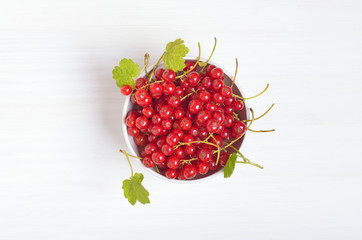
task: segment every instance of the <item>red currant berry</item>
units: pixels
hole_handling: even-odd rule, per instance
[[[219,112],[215,112],[213,113],[212,114],[212,118],[215,119],[220,123],[224,123],[225,117],[223,116],[225,115]]]
[[[162,120],[161,116],[160,115],[156,113],[156,114],[152,116],[152,123],[155,124],[160,124]]]
[[[184,91],[182,87],[180,86],[178,86],[175,88],[175,92],[174,93],[179,96],[183,96],[184,95]]]
[[[209,76],[210,76],[210,74],[211,70],[215,68],[217,66],[213,65],[208,65],[205,70],[206,75]]]
[[[220,124],[216,119],[211,119],[207,121],[206,124],[206,128],[209,133],[216,133],[219,128]]]
[[[163,93],[166,95],[170,95],[174,94],[176,87],[174,83],[168,82],[164,82],[163,84],[162,82],[163,89]]]
[[[135,137],[140,133],[138,132],[140,132],[138,128],[134,127],[128,127],[127,130],[128,135]]]
[[[185,68],[182,70],[187,71],[188,71],[192,69],[193,69],[194,65],[195,65],[195,61],[190,60],[186,60],[188,61],[185,61]]]
[[[232,114],[234,111],[233,107],[229,106],[225,106],[224,109],[225,114]]]
[[[153,98],[158,98],[162,96],[163,92],[163,86],[159,83],[152,83],[149,88],[150,93]]]
[[[178,180],[185,180],[186,179],[184,175],[184,169],[182,168],[183,169],[179,169],[177,173],[177,176]]]
[[[212,85],[212,89],[215,91],[219,91],[223,86],[223,81],[220,79],[215,79],[214,81],[213,79]]]
[[[135,124],[138,129],[146,129],[148,127],[150,123],[148,119],[144,116],[141,116],[137,118]]]
[[[219,135],[215,134],[212,139],[211,137],[209,140],[209,142],[219,146],[220,148],[222,145],[222,139]]]
[[[143,100],[137,101],[137,104],[143,107],[148,106],[152,103],[152,99],[151,96],[147,95]]]
[[[177,158],[182,159],[186,156],[185,155],[184,147],[181,146],[179,147],[178,148],[174,150],[174,154]]]
[[[162,145],[161,149],[162,153],[166,156],[168,156],[172,155],[173,151],[174,153],[173,147],[169,145],[166,143]]]
[[[226,98],[227,97],[231,96],[232,92],[231,88],[228,86],[224,86],[222,87],[220,92],[222,96]]]
[[[197,153],[197,157],[200,161],[204,162],[207,162],[211,160],[212,156],[212,151],[208,148],[204,148],[200,149]]]
[[[230,128],[232,125],[234,121],[234,120],[232,116],[233,115],[227,114],[225,114],[224,117],[224,123],[225,127]]]
[[[199,162],[197,165],[197,172],[200,174],[204,175],[208,172],[209,168],[209,164],[204,162]]]
[[[242,110],[244,106],[243,102],[239,100],[235,100],[237,101],[234,101],[232,105],[235,110]]]
[[[163,72],[164,74],[165,69],[161,68],[158,68],[155,72],[155,76],[158,81],[160,81],[162,78]]]
[[[162,79],[167,82],[172,82],[174,81],[176,77],[176,73],[172,70],[170,69],[168,69],[164,71],[162,75]]]
[[[197,127],[193,126],[188,130],[188,134],[194,137],[197,137],[199,134],[199,129]]]
[[[132,90],[131,86],[127,85],[123,85],[125,86],[122,86],[120,90],[122,94],[127,96],[128,95],[132,92]]]
[[[132,111],[128,113],[125,119],[125,122],[128,127],[135,127],[135,123],[138,116],[137,112],[133,111]]]
[[[188,117],[184,117],[180,119],[180,127],[182,130],[186,130],[185,131],[190,129],[192,125],[192,122],[190,118]]]
[[[209,102],[211,99],[211,95],[208,91],[204,90],[205,91],[200,91],[198,94],[198,99],[199,97],[200,101],[205,102]]]
[[[167,166],[172,169],[177,169],[179,167],[180,163],[180,159],[179,159],[175,156],[171,156],[167,159],[166,164]]]
[[[173,124],[171,119],[163,119],[161,123],[161,124],[163,128],[163,129],[167,130],[171,129]]]
[[[159,149],[160,148],[166,143],[166,137],[159,137],[156,141],[156,145]]]
[[[168,168],[167,170],[166,168],[165,175],[166,177],[170,179],[175,179],[177,176],[177,170]]]
[[[206,77],[201,80],[201,84],[207,89],[209,89],[211,87],[212,83],[212,81],[210,77]]]
[[[149,95],[146,90],[142,89],[138,89],[135,94],[135,99],[136,97],[137,102],[144,100],[148,95],[149,97]]]
[[[147,155],[149,155],[153,153],[157,148],[157,146],[153,143],[149,143],[145,146],[144,150]]]
[[[138,134],[135,138],[134,136],[134,141],[136,145],[141,146],[143,146],[147,144],[148,140],[147,136],[143,134],[139,133],[141,134]]]
[[[135,81],[136,85],[135,83],[135,88],[138,89],[144,86],[148,83],[148,80],[144,78],[139,78]]]
[[[235,99],[233,98],[235,97],[229,96],[231,97],[226,97],[224,101],[224,104],[228,106],[231,106]]]
[[[181,119],[184,115],[185,112],[184,111],[181,107],[178,107],[174,109],[174,113],[175,119]]]
[[[157,137],[155,135],[151,134],[149,134],[148,137],[148,142],[154,142],[155,141]]]
[[[209,169],[212,170],[216,170],[217,169],[216,160],[217,159],[214,159],[210,161],[209,164]]]
[[[180,138],[177,134],[171,133],[166,137],[166,140],[167,144],[171,145],[169,146],[173,146],[177,145],[180,140]]]
[[[150,158],[152,157],[147,156],[145,158],[144,156],[142,163],[143,161],[144,166],[148,168],[151,168],[155,166],[155,162]]]
[[[225,129],[219,133],[222,139],[224,139],[224,140],[229,138],[230,136],[230,131],[227,129]]]
[[[188,105],[188,110],[193,114],[197,114],[200,110],[201,112],[202,106],[202,105],[201,101],[197,99],[194,99],[190,101]]]
[[[199,112],[196,116],[196,121],[200,126],[204,126],[209,119],[211,119],[211,115],[210,111],[206,110],[203,110]]]
[[[234,121],[233,125],[232,123],[231,131],[234,136],[236,136],[236,138],[240,137],[245,131],[246,130],[246,126],[245,123],[244,123],[240,121]]]
[[[160,164],[164,162],[165,162],[166,158],[164,154],[159,150],[156,150],[152,155],[152,159],[156,164]]]
[[[168,104],[172,107],[178,107],[181,103],[181,101],[180,96],[176,95],[172,95],[168,100]]]
[[[216,111],[217,107],[217,105],[211,102],[209,102],[205,104],[205,109],[211,112],[212,112]]]
[[[220,155],[219,161],[221,166],[225,166],[229,158],[230,154],[226,152],[222,152]]]
[[[202,139],[206,138],[208,135],[209,134],[207,130],[205,129],[200,129],[199,134],[198,136]]]
[[[153,108],[151,107],[146,107],[142,109],[142,114],[147,118],[151,118],[153,116],[154,112]]]
[[[220,68],[214,68],[210,71],[209,75],[212,79],[216,79],[223,78],[224,74],[223,70]]]
[[[197,171],[195,167],[196,166],[190,165],[188,165],[184,167],[184,175],[186,179],[192,179],[197,175]]]
[[[200,75],[196,72],[191,72],[188,76],[188,81],[191,86],[195,86],[199,83],[200,79]]]
[[[168,105],[163,105],[160,109],[159,113],[162,119],[163,118],[170,118],[173,112],[172,111],[172,107]]]
[[[189,145],[185,146],[185,153],[191,156],[193,156],[196,152],[196,147],[193,145]]]
[[[159,125],[153,125],[151,131],[152,134],[156,136],[158,136],[162,135],[163,131],[163,128]]]

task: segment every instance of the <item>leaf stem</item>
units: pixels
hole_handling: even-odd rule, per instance
[[[255,98],[261,95],[268,89],[269,85],[268,83],[266,87],[261,93],[260,93],[254,96],[246,98],[244,98],[235,94],[232,94],[232,96],[233,96],[240,99],[245,100],[246,100],[250,99]]]
[[[142,161],[143,158],[129,154],[127,152],[127,155],[134,158],[141,159]],[[120,150],[120,152],[125,153],[125,150]]]
[[[124,153],[128,161],[129,165],[131,169],[131,177],[135,176],[134,175],[132,166],[130,161],[129,156],[127,152],[123,150],[120,150],[120,152]]]
[[[204,67],[200,70],[200,73],[204,71],[205,67],[209,64],[208,63],[213,55],[216,48],[217,43],[217,39],[218,38],[214,37],[214,46],[212,51],[211,54],[206,62]]]

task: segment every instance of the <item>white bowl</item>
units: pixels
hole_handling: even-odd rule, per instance
[[[133,108],[133,104],[130,100],[130,96],[125,96],[123,105],[122,114],[122,131],[126,147],[125,151],[132,155],[139,156],[137,148],[138,148],[133,139],[133,137],[129,136],[127,132],[127,127],[124,120],[128,112]],[[213,177],[219,176],[222,172],[223,168],[219,166],[219,170],[209,175],[201,176],[200,174],[198,178],[189,180],[185,180],[169,179],[161,174],[157,173],[157,171],[152,168],[146,168],[139,159],[134,159],[140,167],[149,171],[157,177],[170,182],[179,183],[195,183],[203,181],[207,179],[211,179]],[[231,74],[224,68],[219,64],[209,61],[209,64],[212,64],[223,69],[224,73],[228,78],[233,79],[233,75]],[[244,108],[242,111],[245,111],[246,119],[250,119],[249,111],[243,110],[248,109],[246,105],[244,105]],[[235,82],[233,89],[233,91],[240,91],[239,85]],[[189,57],[185,57],[185,60],[195,60],[198,58],[191,56],[187,56]],[[155,67],[155,63],[147,68],[147,72],[149,72]],[[240,145],[236,147],[240,148],[245,136],[240,140],[238,141]],[[158,68],[164,66],[162,61],[158,64]],[[137,77],[145,77],[145,73],[143,72]],[[207,61],[207,59],[201,58],[202,61]]]

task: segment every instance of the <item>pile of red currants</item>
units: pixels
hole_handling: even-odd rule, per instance
[[[125,121],[128,134],[134,138],[134,142],[140,147],[140,153],[144,166],[151,168],[155,167],[158,172],[171,179],[185,180],[208,174],[219,169],[219,165],[224,166],[229,158],[229,143],[239,139],[245,134],[246,126],[237,112],[244,108],[244,104],[233,91],[231,87],[225,84],[223,69],[210,64],[201,70],[195,66],[195,61],[187,60],[184,71],[176,73],[171,69],[158,68],[151,73],[151,82],[145,78],[138,78],[133,93],[131,87],[126,85],[121,88],[121,92],[125,95],[131,94],[131,100],[135,107],[127,114]],[[154,72],[155,79],[152,78]]]

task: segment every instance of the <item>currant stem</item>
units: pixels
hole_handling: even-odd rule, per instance
[[[257,120],[263,117],[272,109],[275,104],[273,103],[269,108],[268,110],[258,117],[253,120]],[[251,120],[243,120],[243,122],[248,122]]]
[[[258,132],[262,133],[267,132],[274,132],[275,130],[276,129],[264,130],[254,130],[249,128],[248,130],[254,132]]]
[[[181,98],[181,102],[182,101],[193,94],[195,93],[193,92],[190,93]]]
[[[242,155],[238,149],[231,145],[228,147],[230,147],[234,150],[241,155]],[[228,144],[228,143],[223,141],[224,144]]]
[[[142,161],[143,158],[129,154],[127,153],[127,155],[134,158],[141,159]],[[126,151],[122,150],[121,150],[120,151],[120,152],[125,153],[127,152]]]
[[[264,168],[260,165],[252,162],[248,162],[236,161],[236,163],[237,163],[249,164],[257,167],[261,169],[262,169]]]
[[[159,174],[160,172],[158,168],[156,164],[155,166],[156,170]]]
[[[238,68],[238,59],[237,58],[235,59],[236,63],[236,68],[233,80],[231,85],[230,88],[232,88],[235,82],[237,74]]]
[[[149,82],[151,82],[153,76],[156,69],[158,65],[162,59],[165,53],[165,51],[158,60],[156,64],[155,65],[155,66],[152,71],[149,78]]]
[[[240,120],[237,113],[235,112],[233,112],[233,114],[235,118],[235,119]]]
[[[150,56],[147,52],[144,57],[144,67],[143,68],[145,72],[146,77],[149,77],[147,70],[147,65],[148,67],[149,61]]]
[[[182,74],[176,77],[176,79],[181,78],[186,75],[190,72],[194,70],[198,64],[201,57],[201,47],[199,42],[198,41],[198,46],[199,54],[197,60],[195,64],[190,70],[186,71]]]
[[[250,99],[255,98],[261,95],[268,89],[269,85],[268,83],[266,87],[261,93],[260,93],[254,96],[246,98],[244,98],[238,95],[234,94],[231,95],[233,96],[240,99],[245,100],[246,100]]]
[[[217,143],[217,156],[216,165],[218,165],[220,154],[220,147]],[[214,140],[216,144],[217,142],[217,141],[213,135],[212,134],[210,135]]]
[[[198,158],[193,158],[185,160],[180,160],[182,163],[194,161],[194,160],[198,160]]]
[[[217,40],[215,36],[214,38],[214,42],[215,40],[213,49],[211,53],[211,54],[206,62],[204,67],[199,71],[202,72],[203,72],[205,67],[209,64],[208,63],[213,55],[214,52],[216,48],[217,42]]]
[[[131,169],[131,177],[135,176],[134,175],[132,166],[130,161],[129,156],[127,152],[123,150],[120,150],[120,152],[124,153],[128,161],[129,165]]]

